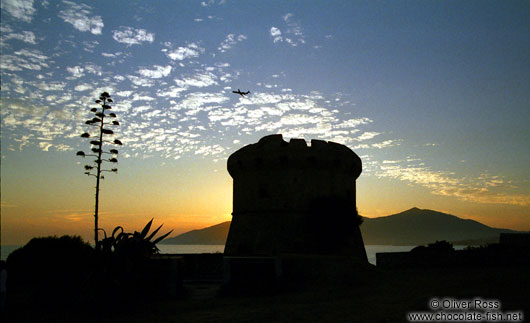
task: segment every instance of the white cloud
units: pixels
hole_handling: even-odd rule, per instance
[[[79,92],[83,91],[92,90],[92,85],[88,84],[79,84],[81,85],[77,85],[74,89],[76,91],[81,91]]]
[[[201,4],[202,7],[207,7],[211,6],[215,4],[215,0],[209,0],[205,1],[202,1]],[[226,0],[219,0],[218,5],[224,5],[226,2]]]
[[[10,14],[17,19],[19,19],[29,23],[32,21],[33,15],[36,10],[33,6],[34,0],[5,0],[1,2],[2,6],[2,10],[6,10]]]
[[[179,79],[175,79],[176,85],[182,88],[195,87],[205,87],[213,85],[217,85],[216,78],[217,78],[213,73],[207,72],[202,72],[204,73],[199,73],[187,78]]]
[[[141,69],[137,72],[141,75],[145,77],[151,78],[155,78],[155,79],[164,77],[168,76],[171,72],[172,68],[171,66],[164,66],[156,65],[155,64],[154,69]]]
[[[193,115],[203,110],[208,110],[205,106],[211,106],[211,104],[219,104],[228,101],[227,97],[221,94],[213,93],[204,93],[198,92],[188,94],[185,98],[173,107],[173,109],[180,110],[187,110],[185,114]]]
[[[292,13],[288,13],[282,17],[285,22],[288,22],[289,20],[293,15]]]
[[[216,2],[213,0],[210,0],[206,1],[202,1],[201,4],[202,7],[207,7],[212,5]]]
[[[44,141],[39,143],[39,147],[44,151],[49,151],[49,147],[50,149],[53,145],[49,142],[46,142]]]
[[[180,93],[185,91],[188,89],[174,86],[170,86],[167,90],[158,90],[157,92],[157,96],[164,97],[171,97],[173,98],[180,97]]]
[[[51,95],[46,97],[46,100],[58,103],[53,109],[48,108],[49,104],[44,101],[42,106],[30,105],[22,101],[13,103],[9,103],[2,106],[2,125],[3,129],[10,129],[9,133],[13,140],[19,144],[19,149],[29,143],[34,143],[43,150],[48,150],[52,147],[59,150],[65,150],[72,149],[66,143],[60,142],[66,137],[71,135],[75,130],[71,123],[71,117],[76,115],[76,111],[69,105],[64,104],[65,100],[71,100],[72,96],[66,95],[57,96]],[[40,84],[38,88],[56,90],[63,88],[63,84],[59,83],[53,83],[52,85]],[[15,135],[18,133],[23,133],[23,135]],[[22,132],[16,130],[18,129],[23,130]]]
[[[38,50],[31,50],[23,49],[16,52],[15,53],[16,55],[20,55],[25,56],[31,59],[34,59],[39,61],[43,61],[47,59],[48,57],[43,54]]]
[[[372,139],[377,136],[381,134],[382,133],[376,132],[365,132],[358,137],[354,140],[361,141]]]
[[[67,5],[67,9],[59,11],[59,17],[68,23],[72,24],[74,28],[82,32],[86,32],[89,31],[93,34],[97,35],[101,34],[104,26],[101,16],[94,16],[90,17],[92,14],[92,8],[85,4],[80,4],[69,1],[63,0],[63,3]]]
[[[91,41],[83,41],[84,50],[88,52],[93,53],[95,48],[99,45],[99,42],[95,40]]]
[[[113,30],[113,37],[117,42],[124,43],[130,45],[140,44],[143,42],[147,42],[152,43],[154,40],[154,33],[150,33],[143,29],[135,29],[131,27],[121,27],[121,30]]]
[[[1,60],[0,61],[0,69],[4,71],[6,70],[11,71],[20,71],[22,70],[22,66],[25,62],[20,58],[15,56],[9,55],[3,55]],[[40,70],[40,66],[32,66],[35,68],[29,68],[31,69]],[[29,67],[24,67],[27,68]]]
[[[84,70],[88,73],[93,74],[100,76],[101,76],[103,72],[102,73],[102,69],[100,66],[92,64],[88,64],[84,66]]]
[[[305,37],[303,33],[302,28],[299,23],[292,20],[293,15],[292,13],[288,13],[282,17],[286,24],[286,28],[283,28],[284,32],[283,32],[277,27],[271,27],[270,34],[273,39],[274,43],[284,41],[294,47],[298,46],[300,44],[305,44]]]
[[[217,49],[221,52],[225,52],[232,48],[234,45],[247,39],[247,36],[240,34],[237,36],[234,34],[228,34],[224,41],[223,41]]]
[[[13,53],[17,56],[9,55],[2,55],[2,59],[0,61],[0,68],[3,70],[16,71],[20,71],[24,69],[35,70],[40,70],[43,68],[48,68],[49,66],[47,63],[48,57],[38,50],[34,50],[23,49]]]
[[[279,103],[284,100],[288,100],[290,97],[287,95],[282,95],[267,93],[254,93],[252,96],[241,98],[239,102],[235,106],[248,105],[261,105],[274,104]]]
[[[281,30],[278,28],[273,26],[270,30],[270,34],[273,38],[273,41],[274,43],[283,41]]]
[[[154,81],[149,79],[136,76],[132,75],[127,75],[127,77],[134,85],[138,86],[147,87],[151,87],[154,85]]]
[[[62,82],[40,82],[42,83],[37,84],[37,88],[38,88],[44,91],[61,91],[65,89],[66,83]]]
[[[370,146],[378,149],[385,148],[386,148],[398,145],[400,144],[400,140],[387,140],[382,142],[373,144]]]
[[[218,144],[213,144],[215,145],[208,145],[202,146],[195,150],[195,155],[202,155],[204,156],[222,154],[225,150],[225,148],[224,148]]]
[[[358,118],[356,119],[351,119],[345,120],[341,122],[336,126],[339,128],[350,128],[365,124],[370,123],[373,121],[367,118]]]
[[[202,53],[204,52],[204,48],[201,48],[198,44],[194,43],[192,43],[184,47],[178,47],[177,49],[168,51],[166,49],[166,56],[167,56],[172,60],[177,60],[181,61],[188,58],[192,58],[197,57]]]
[[[132,93],[133,95],[133,91],[120,91],[115,93],[117,94],[115,95],[123,97],[129,97]]]
[[[391,161],[385,160],[376,172],[376,177],[385,177],[392,178],[407,182],[425,187],[430,190],[433,194],[438,195],[455,197],[458,199],[471,202],[487,204],[500,204],[526,206],[530,206],[530,196],[521,194],[511,194],[505,190],[504,192],[495,189],[504,186],[504,180],[499,176],[491,176],[487,174],[481,174],[478,178],[466,177],[457,177],[453,172],[437,171],[423,165],[423,163],[408,164],[401,161]]]
[[[151,101],[155,100],[154,98],[147,95],[142,95],[135,93],[134,92],[132,100],[130,101]]]
[[[5,24],[1,24],[0,27],[0,32],[4,34],[11,33],[13,32],[13,30],[9,25]]]
[[[6,39],[15,39],[31,44],[36,44],[36,38],[34,33],[30,31],[22,31],[22,33],[9,33],[4,35],[3,38]]]
[[[84,75],[84,70],[82,67],[78,66],[73,66],[75,67],[68,67],[66,68],[68,72],[72,74],[72,77],[77,78],[83,77],[85,74]]]

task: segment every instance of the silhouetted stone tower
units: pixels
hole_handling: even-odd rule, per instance
[[[273,256],[286,253],[295,254],[312,254],[355,255],[366,261],[366,254],[359,227],[360,219],[356,210],[356,187],[355,182],[362,170],[361,160],[355,153],[344,145],[312,139],[310,148],[303,139],[291,139],[288,144],[280,134],[263,137],[258,143],[245,146],[229,156],[227,167],[230,174],[233,178],[233,217],[225,248],[225,256]]]

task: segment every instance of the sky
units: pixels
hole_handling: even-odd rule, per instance
[[[176,234],[231,220],[232,180],[225,167],[229,154],[270,134],[282,133],[285,138],[321,139],[347,145],[361,157],[364,169],[357,182],[357,204],[360,215],[375,217],[393,214],[415,207],[431,209],[482,222],[489,226],[530,231],[530,1],[216,1],[57,1],[1,0],[1,202],[2,244],[23,244],[35,236],[74,234],[92,241],[95,178],[83,175],[86,161],[75,155],[78,150],[90,150],[89,142],[79,135],[89,130],[83,122],[92,117],[90,111],[101,92],[108,91],[114,100],[113,110],[121,124],[114,137],[122,141],[117,174],[108,174],[102,183],[100,199],[100,226],[108,232],[120,224],[128,231],[138,230],[151,219]],[[244,98],[231,92],[238,88],[252,93]]]

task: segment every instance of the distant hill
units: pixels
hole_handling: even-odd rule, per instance
[[[426,209],[413,208],[406,211],[393,215],[375,218],[364,218],[364,222],[361,226],[361,231],[365,245],[421,245],[433,242],[437,240],[444,240],[452,242],[466,242],[472,244],[480,244],[490,242],[498,242],[499,233],[512,232],[517,232],[512,230],[492,228],[474,220],[464,219],[448,214]]]
[[[498,241],[499,233],[516,232],[516,231],[505,229],[492,228],[474,220],[464,219],[448,214],[426,209],[413,208],[397,214],[376,218],[365,218],[361,228],[363,238],[365,245],[424,245],[439,240],[446,240],[458,244],[484,244]],[[162,244],[191,244],[220,245],[225,244],[230,224],[229,221],[202,229],[190,231],[172,238],[165,239]]]
[[[161,244],[170,244],[193,245],[224,245],[226,241],[231,221],[227,221],[213,226],[202,229],[194,230],[181,234],[172,238],[167,238],[162,241]]]

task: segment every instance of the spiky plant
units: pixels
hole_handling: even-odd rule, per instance
[[[125,232],[122,226],[118,226],[113,230],[112,235],[108,237],[103,229],[99,229],[105,233],[105,238],[102,242],[102,248],[107,254],[114,253],[122,255],[120,256],[137,257],[148,257],[158,253],[157,243],[161,241],[171,234],[173,230],[170,231],[162,235],[155,239],[154,238],[163,225],[161,225],[151,233],[149,234],[153,220],[152,218],[140,232],[136,231],[132,233]]]

